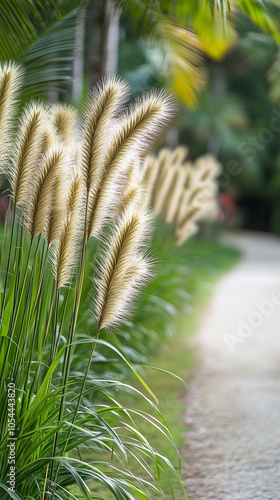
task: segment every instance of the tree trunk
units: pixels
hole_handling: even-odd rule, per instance
[[[73,102],[77,105],[79,105],[82,99],[83,95],[84,68],[84,52],[85,30],[85,9],[82,9],[77,20],[76,27],[75,45],[75,49],[73,65],[73,75],[72,92]]]
[[[104,75],[113,75],[117,73],[118,59],[119,37],[119,25],[120,11],[115,6],[112,0],[107,0],[106,5],[105,20],[106,26],[105,30],[106,34],[104,52]]]
[[[90,85],[92,86],[105,75],[115,74],[117,70],[119,31],[119,18],[120,12],[115,6],[113,0],[94,0],[91,7],[90,14],[90,19],[89,48],[90,52],[89,59],[89,69]]]

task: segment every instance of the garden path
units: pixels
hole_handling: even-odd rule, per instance
[[[243,256],[238,265],[220,280],[214,297],[207,309],[195,341],[198,348],[198,362],[189,384],[186,396],[186,411],[185,420],[188,431],[187,435],[188,445],[185,451],[184,481],[189,500],[280,500],[280,239],[273,236],[255,233],[240,233],[229,237],[231,242],[243,251]]]

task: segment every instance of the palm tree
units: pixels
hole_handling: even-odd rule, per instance
[[[140,25],[154,47],[158,48],[161,53],[161,71],[166,78],[169,85],[188,107],[195,103],[197,94],[207,79],[205,68],[205,57],[220,61],[234,45],[238,37],[237,32],[237,26],[240,16],[246,16],[263,31],[270,34],[276,41],[280,42],[279,25],[279,6],[276,0],[261,1],[253,0],[182,0],[178,1],[166,0],[140,0],[136,2],[132,0],[115,0],[118,6]]]
[[[82,4],[81,0],[70,0],[66,2],[59,3],[54,0],[35,0],[31,2],[27,0],[0,0],[0,61],[16,60],[22,63],[25,69],[25,76],[23,90],[23,98],[49,93],[51,89],[59,92],[67,86],[72,81],[72,67],[75,50],[76,27],[78,17]]]
[[[79,100],[82,89],[82,78],[85,66],[89,66],[89,81],[91,85],[109,70],[107,63],[111,56],[115,62],[116,57],[118,22],[119,13],[129,17],[133,26],[146,36],[154,46],[158,47],[162,55],[162,64],[163,72],[168,84],[187,105],[193,105],[199,90],[206,80],[205,57],[221,59],[233,45],[236,39],[236,19],[241,14],[247,16],[264,31],[271,34],[279,43],[280,38],[277,17],[279,10],[276,0],[259,1],[255,0],[146,0],[72,0],[60,3],[53,0],[21,0],[0,0],[0,60],[12,59],[21,61],[26,69],[24,96],[45,94],[51,88],[56,91],[56,97],[74,81],[75,101]],[[113,24],[115,41],[110,44],[109,35]],[[89,49],[85,51],[84,46],[87,37]],[[88,60],[88,64],[83,64],[84,57]],[[113,10],[113,2],[118,10]]]

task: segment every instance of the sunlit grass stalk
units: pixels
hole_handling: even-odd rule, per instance
[[[16,308],[17,304],[13,304],[13,320],[11,324],[10,322],[9,329],[9,341],[7,351],[5,355],[5,358],[3,366],[1,373],[0,384],[1,387],[2,385],[5,374],[6,368],[8,361],[11,347],[14,337],[15,331],[15,327],[19,312],[19,306],[17,307]],[[32,248],[32,242],[30,242],[29,248],[26,265],[24,275],[19,302],[20,303],[23,295],[27,277],[28,273],[28,269]]]
[[[85,267],[85,261],[87,242],[87,209],[86,207],[84,223],[84,231],[82,247],[82,251],[75,294],[74,304],[70,329],[69,334],[67,347],[64,360],[62,385],[63,389],[59,409],[57,425],[61,422],[64,413],[66,392],[69,378],[71,363],[71,358],[73,354],[74,346],[73,344],[76,328],[81,297]],[[54,439],[52,454],[53,458],[55,456],[57,447],[58,433],[56,433]],[[54,463],[52,460],[50,468],[50,480],[52,480],[53,474]],[[58,463],[55,479],[56,483],[60,468]],[[64,320],[64,315],[62,317]]]
[[[20,239],[19,248],[18,245],[18,241],[16,244],[16,250],[14,259],[13,274],[15,271],[15,266],[17,270],[16,276],[16,280],[14,290],[13,304],[17,302],[18,292],[18,288],[20,283],[21,273],[22,268],[21,270],[22,251],[24,239],[24,233],[22,225],[20,225],[20,231],[18,229],[17,234],[17,240]],[[10,322],[11,327],[12,327],[14,322],[15,316],[15,308],[13,308],[12,315]],[[19,224],[18,227],[19,229]],[[20,232],[20,236],[19,235]]]
[[[19,329],[19,333],[16,351],[14,360],[14,364],[11,375],[11,380],[15,380],[17,376],[19,368],[19,364],[15,371],[14,368],[17,364],[21,343],[22,339],[23,341],[22,355],[24,359],[26,346],[28,339],[27,335],[24,336],[24,327],[25,321],[28,316],[31,304],[30,303],[31,292],[33,284],[34,273],[35,269],[37,256],[41,237],[39,235],[33,258],[33,262],[31,270],[31,273],[28,285],[27,294],[27,299],[24,306],[24,312]],[[32,240],[30,243],[30,253],[32,246]],[[26,273],[23,281],[25,282],[26,278]],[[13,328],[12,333],[13,333],[15,328]],[[27,267],[28,269],[28,262]]]
[[[44,351],[44,347],[47,339],[50,327],[52,315],[53,315],[53,308],[55,299],[56,291],[56,285],[55,281],[53,281],[52,292],[51,291],[50,303],[49,305],[47,319],[46,324],[44,328],[44,335],[42,345],[42,350],[40,359],[38,361],[38,367],[35,372],[36,376],[34,379],[35,380],[36,378],[39,379],[40,372],[42,365],[42,360]]]
[[[52,331],[52,338],[51,349],[50,364],[51,364],[55,357],[57,353],[57,349],[59,342],[59,338],[57,335],[57,327],[58,317],[59,297],[59,289],[56,289],[55,295],[54,306],[53,322]]]
[[[1,256],[0,273],[0,281],[2,284],[2,274],[3,264],[5,260],[6,251],[7,241],[7,230],[8,222],[7,224],[8,219],[8,215],[10,211],[10,204],[5,215],[4,226],[4,238],[3,251]]]
[[[77,417],[81,402],[84,392],[88,376],[92,361],[95,351],[101,328],[98,324],[96,335],[93,341],[93,344],[91,352],[88,361],[85,372],[80,389],[77,401],[76,406],[72,419],[72,423],[75,423]],[[64,455],[67,449],[67,448],[72,431],[72,426],[69,426],[69,427],[65,442],[61,451],[62,456]],[[58,467],[55,478],[55,482],[56,482],[58,475],[59,471]],[[56,436],[56,445],[57,443],[57,434]]]

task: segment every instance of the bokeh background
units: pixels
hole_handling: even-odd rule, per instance
[[[109,423],[119,432],[120,419],[111,408],[111,398],[124,408],[140,408],[135,420],[139,428],[162,456],[177,464],[177,452],[149,422],[141,420],[142,412],[158,415],[156,407],[123,387],[132,380],[130,361],[136,368],[134,372],[143,375],[160,401],[160,407],[187,462],[181,478],[188,493],[193,484],[197,488],[197,470],[191,478],[189,464],[198,462],[186,453],[185,387],[177,377],[189,382],[197,354],[187,341],[198,329],[206,304],[217,285],[217,279],[240,259],[240,251],[219,242],[217,227],[261,231],[260,235],[243,239],[242,232],[236,231],[233,241],[248,259],[238,269],[237,280],[227,282],[226,291],[219,292],[222,299],[206,320],[210,341],[218,334],[218,347],[226,350],[227,346],[223,338],[225,332],[235,333],[235,322],[240,320],[244,304],[251,315],[254,299],[266,301],[270,292],[267,282],[277,286],[275,268],[279,260],[279,240],[272,238],[272,251],[263,232],[280,234],[280,154],[279,145],[280,123],[280,11],[279,0],[0,0],[0,61],[19,61],[24,68],[24,81],[19,97],[17,118],[25,103],[31,99],[70,103],[82,110],[89,89],[105,76],[118,74],[131,85],[131,99],[153,88],[166,89],[177,98],[178,112],[171,125],[154,146],[155,154],[163,147],[186,146],[191,162],[208,153],[216,157],[222,168],[218,181],[218,222],[202,224],[198,235],[179,247],[175,245],[172,231],[159,217],[156,222],[151,248],[157,264],[155,277],[143,292],[133,315],[117,330],[103,335],[106,341],[98,347],[88,381],[94,387],[100,376],[117,386],[104,390],[89,391],[85,395],[85,405],[105,404]],[[262,341],[271,338],[270,349],[274,356],[276,341],[266,332],[277,332],[278,318],[275,314],[269,327],[261,332],[256,358],[249,342],[241,345],[241,353],[249,353],[248,358],[240,358],[248,373],[249,380],[265,380],[266,373],[259,372],[260,358],[265,358]],[[94,318],[89,315],[91,282],[87,279],[84,283],[77,327],[78,339],[82,340],[96,327]],[[88,363],[88,346],[82,342],[76,349],[71,366],[74,389],[78,391]],[[204,359],[210,360],[212,377],[207,368],[205,377],[198,380],[201,389],[214,379],[215,409],[223,400],[215,385],[217,350],[214,342],[213,354],[203,336],[201,344],[206,347]],[[91,451],[83,438],[81,447],[84,460],[103,459],[109,464],[116,444],[114,435],[104,459],[103,443],[94,437]],[[185,498],[176,475],[180,469],[176,464],[174,489],[170,492],[169,476],[163,478],[161,487],[166,499]],[[8,209],[8,183],[2,178],[0,188],[0,216],[3,223]],[[96,242],[91,240],[91,247],[86,259],[86,275],[91,275]],[[112,498],[94,479],[88,485],[99,498]],[[143,478],[143,467],[131,462],[132,478]],[[250,416],[256,413],[258,422],[265,422],[267,417],[255,412],[260,405],[253,400]],[[233,414],[228,430],[229,442],[239,444],[230,427],[238,418]],[[224,366],[230,366],[223,351],[220,387],[224,387]],[[241,451],[233,449],[232,454],[246,456],[249,442],[255,441],[250,437]],[[228,389],[228,408],[239,407]],[[212,478],[212,471],[207,474],[207,463],[202,463],[200,470],[204,476]],[[270,406],[265,403],[267,413],[276,414],[273,397]],[[70,306],[65,320],[67,328],[73,319]],[[198,434],[205,424],[197,414]],[[219,423],[216,416],[223,444],[224,422]],[[266,432],[259,430],[267,448]],[[199,413],[208,416],[208,405]],[[71,450],[71,457],[77,458],[77,450]],[[107,437],[107,420],[102,431]],[[259,469],[267,470],[253,466],[259,479]],[[275,417],[275,436],[279,426]],[[251,392],[250,384],[244,401]],[[158,498],[152,489],[151,498]],[[28,253],[23,245],[23,256]],[[255,369],[250,372],[250,361]],[[199,498],[196,490],[193,500]],[[257,484],[254,476],[250,483]],[[258,338],[254,330],[253,341]]]
[[[176,119],[159,146],[163,144],[173,147],[180,143],[188,146],[191,160],[208,152],[217,156],[224,168],[219,180],[220,190],[221,218],[225,225],[280,233],[279,203],[280,171],[279,139],[280,123],[280,60],[278,23],[279,1],[261,2],[248,0],[214,1],[190,0],[186,1],[162,0],[68,0],[36,2],[13,0],[9,2],[1,2],[0,33],[0,60],[18,60],[26,66],[23,98],[45,96],[53,102],[60,101],[71,102],[80,107],[89,87],[108,74],[119,74],[132,85],[133,97],[153,87],[167,87],[178,97],[179,111]],[[4,212],[7,204],[2,196],[1,208]]]

